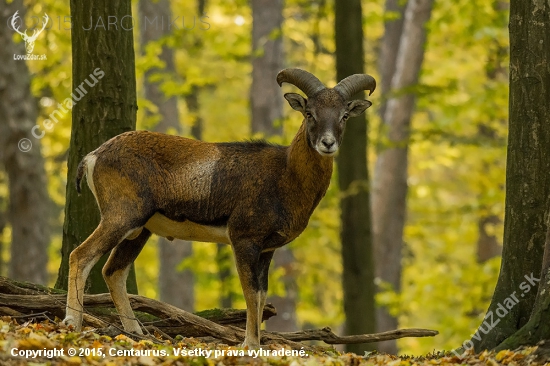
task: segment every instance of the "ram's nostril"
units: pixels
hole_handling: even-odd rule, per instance
[[[322,139],[321,141],[324,147],[328,149],[329,149],[335,144],[335,140],[333,139]]]

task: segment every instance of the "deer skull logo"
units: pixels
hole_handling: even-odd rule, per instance
[[[49,18],[47,14],[44,15],[43,20],[43,24],[42,29],[38,30],[34,28],[32,36],[27,35],[27,29],[23,32],[19,31],[19,27],[16,23],[18,18],[19,20],[18,11],[16,11],[11,20],[11,25],[14,30],[21,35],[23,40],[25,41],[25,45],[27,54],[31,54],[34,48],[35,41],[37,38],[45,28],[49,20]]]

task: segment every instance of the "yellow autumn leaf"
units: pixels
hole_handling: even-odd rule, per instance
[[[500,362],[505,358],[509,356],[513,356],[514,354],[515,353],[509,350],[503,350],[499,352],[498,352],[495,358],[498,362]]]

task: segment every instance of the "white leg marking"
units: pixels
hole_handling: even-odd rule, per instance
[[[261,301],[262,295],[260,290],[254,294],[253,304],[252,305],[256,308],[247,308],[247,319],[245,337],[244,344],[243,342],[242,347],[248,346],[250,350],[251,349],[255,349],[260,347],[260,318],[258,316],[260,312],[259,308]],[[246,306],[248,307],[248,301]]]
[[[69,264],[68,290],[66,310],[66,316],[63,322],[67,325],[74,325],[76,331],[80,331],[82,326],[83,312],[83,297],[86,280],[91,270],[100,257],[99,255],[91,261],[82,265],[78,261],[79,259],[73,256],[73,260]]]

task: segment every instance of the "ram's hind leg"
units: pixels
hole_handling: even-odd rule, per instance
[[[81,330],[83,314],[83,299],[85,283],[90,272],[93,267],[101,257],[118,244],[123,237],[124,233],[124,229],[118,229],[112,226],[108,225],[102,220],[98,226],[90,236],[81,244],[71,252],[69,259],[68,292],[66,310],[66,316],[63,322],[68,325],[74,325],[77,331]]]
[[[118,312],[125,330],[133,333],[143,334],[138,322],[136,320],[128,298],[126,286],[126,281],[131,265],[137,257],[145,244],[151,235],[149,230],[143,229],[139,235],[133,239],[126,239],[114,248],[109,257],[102,271],[106,283],[110,291],[112,299]]]

